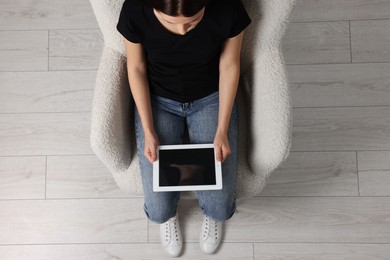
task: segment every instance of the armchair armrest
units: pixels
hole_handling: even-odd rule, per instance
[[[128,185],[140,186],[134,183],[131,184],[123,182],[129,182],[128,172],[135,174],[134,172],[128,171],[130,164],[137,165],[132,161],[136,161],[136,145],[134,142],[134,128],[132,123],[133,117],[134,103],[128,83],[126,65],[126,57],[117,51],[109,47],[105,46],[103,50],[100,64],[98,68],[91,113],[91,121],[90,144],[93,151],[96,155],[112,173],[118,185],[126,187],[128,190]]]

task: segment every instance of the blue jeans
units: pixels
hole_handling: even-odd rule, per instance
[[[191,144],[204,143],[213,143],[218,124],[219,102],[219,92],[217,91],[205,97],[185,103],[178,102],[164,97],[151,94],[151,102],[154,128],[161,145],[183,144],[185,125],[187,123],[189,141]],[[223,221],[232,217],[236,209],[236,195],[235,190],[237,166],[238,121],[237,100],[235,100],[233,106],[228,129],[228,140],[232,152],[222,164],[223,190],[214,190],[196,191],[197,197],[199,201],[199,205],[204,214],[218,221]],[[144,193],[144,210],[149,220],[156,223],[163,223],[176,214],[177,206],[180,196],[180,192],[153,192],[152,184],[153,174],[153,166],[144,154],[144,133],[138,111],[135,105],[135,112],[134,116],[137,147],[142,181]]]

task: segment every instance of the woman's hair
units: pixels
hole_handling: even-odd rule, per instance
[[[182,16],[189,17],[193,16],[197,13],[204,7],[209,0],[143,0],[145,4],[149,7],[153,8],[167,15],[172,16]]]

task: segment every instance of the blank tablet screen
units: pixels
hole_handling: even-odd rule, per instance
[[[165,150],[159,150],[159,186],[179,186],[214,185],[216,184],[216,179],[214,149],[212,148],[199,148],[195,149]]]

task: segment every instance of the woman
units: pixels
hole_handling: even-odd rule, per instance
[[[123,5],[117,26],[118,31],[124,36],[127,56],[127,68],[130,87],[135,103],[135,125],[137,145],[145,200],[144,211],[150,221],[160,224],[161,243],[166,252],[172,256],[178,256],[182,248],[182,236],[178,220],[177,205],[180,196],[180,192],[152,192],[152,164],[156,159],[156,147],[161,144],[183,144],[184,126],[187,125],[190,143],[214,143],[217,160],[222,162],[223,190],[197,191],[198,200],[204,215],[200,236],[200,247],[206,253],[211,254],[218,248],[222,234],[222,222],[231,218],[236,208],[235,186],[236,182],[238,127],[238,116],[236,96],[240,71],[240,53],[244,29],[252,22],[240,0],[126,0]]]

